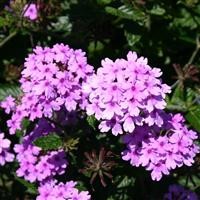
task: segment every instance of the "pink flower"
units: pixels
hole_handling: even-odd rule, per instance
[[[38,14],[37,5],[33,3],[29,4],[31,5],[26,4],[24,7],[24,17],[29,18],[31,20],[36,20],[38,16]]]
[[[134,129],[136,125],[142,125],[145,123],[153,125],[156,124],[162,125],[163,121],[159,117],[160,112],[165,108],[166,104],[165,99],[166,93],[170,93],[170,88],[166,85],[163,84],[159,78],[161,74],[160,69],[152,68],[147,64],[147,59],[140,57],[139,58],[135,52],[129,52],[127,55],[127,59],[117,59],[113,61],[107,58],[101,62],[102,67],[98,68],[97,73],[84,84],[83,90],[88,96],[88,100],[89,104],[86,107],[87,114],[91,115],[93,114],[97,119],[108,123],[100,124],[101,131],[107,132],[111,129],[112,134],[116,135],[126,132],[131,133]],[[116,121],[117,126],[109,126],[110,121],[113,117]],[[149,115],[149,119],[145,119],[148,117]]]
[[[15,145],[14,149],[17,154],[16,159],[17,159],[19,163],[19,167],[17,170],[17,176],[22,177],[26,180],[30,181],[31,182],[39,181],[43,181],[49,178],[51,178],[57,174],[61,175],[62,174],[64,173],[66,168],[67,168],[68,164],[64,150],[60,149],[56,151],[47,151],[45,155],[43,151],[38,147],[33,144],[33,141],[39,137],[43,136],[54,130],[55,130],[51,124],[44,119],[40,119],[38,123],[34,130],[28,135],[24,137],[21,144],[19,144]],[[0,165],[1,163],[1,152],[0,154]]]
[[[4,137],[4,133],[0,133],[0,165],[5,165],[6,162],[12,162],[14,160],[14,156],[13,154],[9,152],[10,144],[11,144],[10,140],[9,140],[5,138]]]
[[[142,166],[151,171],[151,175],[152,179],[158,181],[162,178],[163,174],[168,175],[172,169],[183,166],[183,165],[190,166],[194,163],[194,159],[196,154],[200,152],[199,146],[194,143],[194,140],[197,139],[197,133],[193,131],[187,129],[187,127],[183,124],[184,120],[180,114],[176,115],[172,115],[163,114],[162,119],[164,123],[161,127],[155,125],[153,126],[136,126],[134,131],[131,134],[123,136],[123,142],[127,144],[127,149],[122,152],[122,159],[130,162],[130,164],[137,167]]]
[[[7,96],[5,100],[1,102],[0,107],[4,108],[6,113],[8,114],[14,109],[16,105],[15,104],[15,100],[12,96],[8,96],[8,98]]]
[[[14,134],[17,129],[20,129],[23,118],[26,117],[32,121],[39,118],[46,117],[51,118],[55,112],[63,109],[70,112],[76,110],[77,108],[84,109],[88,103],[87,94],[83,93],[82,84],[84,84],[89,77],[93,74],[93,67],[87,64],[87,59],[84,52],[81,50],[75,50],[64,44],[55,44],[52,48],[46,47],[43,48],[39,46],[33,49],[33,53],[29,54],[24,64],[24,68],[22,72],[22,77],[20,80],[23,95],[17,105],[14,105],[14,100],[8,98],[6,102],[1,106],[8,112],[13,111],[11,119],[7,122],[11,134]]]
[[[75,187],[77,183],[73,181],[69,181],[65,183],[56,181],[56,180],[53,179],[51,180],[46,181],[39,186],[38,191],[39,193],[36,199],[37,200],[90,200],[91,198],[88,191],[80,191],[77,189]]]

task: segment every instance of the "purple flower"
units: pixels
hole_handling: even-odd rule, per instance
[[[4,138],[4,133],[0,133],[0,164],[1,166],[5,165],[6,162],[12,162],[14,159],[14,154],[10,153],[9,150],[11,142],[8,139]]]
[[[22,177],[27,180],[31,182],[39,181],[40,182],[48,179],[58,174],[60,175],[64,173],[66,168],[67,168],[68,164],[64,150],[60,149],[56,151],[48,151],[44,153],[41,148],[38,147],[33,144],[33,141],[39,137],[46,135],[50,132],[52,131],[56,131],[56,130],[53,125],[52,125],[44,119],[40,119],[37,125],[33,131],[28,135],[24,137],[22,143],[20,144],[15,145],[14,149],[17,154],[16,159],[17,159],[19,163],[19,167],[17,170],[17,176]]]
[[[170,185],[169,188],[168,193],[165,194],[163,199],[166,200],[178,200],[176,199],[185,200],[197,200],[199,199],[196,193],[195,193],[191,191],[186,189],[182,186],[174,184],[175,185]]]
[[[1,102],[0,106],[2,107],[0,108],[3,108],[7,114],[8,114],[15,109],[16,104],[15,103],[15,99],[11,96],[7,96],[5,100]]]
[[[37,5],[33,3],[32,2],[29,6],[28,4],[25,5],[23,11],[24,9],[24,17],[29,18],[31,20],[36,20],[38,18],[38,14]]]
[[[37,200],[77,200],[90,200],[91,198],[91,197],[87,191],[83,191],[79,192],[75,187],[77,183],[73,181],[69,181],[65,183],[60,182],[59,184],[56,180],[50,180],[43,183],[41,183],[38,189],[39,194],[36,199]]]
[[[52,48],[46,47],[43,48],[38,46],[34,49],[32,54],[30,54],[26,59],[22,73],[22,77],[20,80],[23,95],[19,102],[12,110],[13,112],[11,118],[8,122],[8,126],[11,134],[14,134],[16,130],[21,128],[21,123],[25,116],[32,121],[39,118],[45,117],[52,118],[54,113],[64,109],[69,112],[74,111],[77,109],[84,109],[88,103],[87,96],[83,91],[82,85],[93,73],[93,67],[87,64],[87,59],[84,52],[81,50],[75,50],[64,44],[55,44]],[[6,112],[10,111],[7,107],[4,103],[3,107],[7,109]]]
[[[166,166],[164,161],[161,160],[161,161],[155,163],[151,162],[147,167],[146,169],[149,170],[151,170],[151,176],[152,180],[158,181],[161,180],[162,176],[164,175],[162,174],[169,175],[169,171]]]
[[[100,128],[101,132],[109,132],[107,131],[111,129],[113,134],[114,135],[123,134],[122,128],[120,124],[120,123],[117,122],[119,121],[114,118],[111,119],[106,121],[102,121],[99,125],[99,130]]]
[[[11,143],[9,140],[4,138],[4,134],[2,133],[0,133],[0,152],[1,154],[4,149],[8,149],[10,147],[10,143]]]
[[[136,126],[135,130],[131,134],[123,136],[123,142],[127,144],[127,149],[122,152],[122,159],[130,162],[130,164],[137,167],[142,166],[147,170],[151,171],[151,176],[153,180],[159,181],[163,175],[168,175],[172,169],[174,169],[183,165],[191,166],[194,162],[195,155],[200,152],[199,146],[194,143],[197,138],[197,133],[193,131],[187,129],[187,127],[183,124],[184,120],[180,114],[172,115],[162,114],[163,119],[164,123],[161,127],[155,125],[153,126]],[[160,136],[160,133],[165,134]]]
[[[93,115],[99,120],[103,120],[100,124],[100,130],[107,133],[110,129],[114,135],[122,134],[124,131],[130,133],[134,130],[136,125],[142,125],[145,123],[151,125],[155,124],[162,126],[163,121],[160,120],[160,111],[164,109],[166,105],[165,99],[166,93],[170,93],[170,88],[166,85],[161,83],[159,78],[161,74],[160,70],[156,68],[152,68],[147,64],[147,60],[142,57],[138,58],[136,52],[129,52],[127,56],[127,60],[123,59],[118,59],[114,61],[107,58],[102,61],[102,67],[98,68],[97,73],[90,77],[87,82],[83,84],[83,90],[88,96],[89,103],[86,107],[87,115]],[[114,126],[109,123],[113,119],[117,120]]]

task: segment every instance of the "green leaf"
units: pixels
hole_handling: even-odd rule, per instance
[[[87,121],[90,126],[95,130],[96,130],[96,120],[94,116],[87,116]]]
[[[106,199],[109,200],[125,200],[136,199],[135,197],[134,199],[133,193],[132,195],[129,191],[129,188],[134,188],[135,180],[135,178],[134,177],[130,177],[125,175],[126,176],[123,176],[119,175],[121,176],[116,176],[114,182],[114,183],[116,186],[115,190],[114,191],[116,192],[112,192],[110,196]]]
[[[186,116],[186,118],[193,127],[198,131],[200,131],[200,106],[195,106],[193,109],[189,110],[190,111],[186,114],[185,118]]]
[[[27,192],[33,194],[37,194],[37,189],[35,184],[31,183],[28,182],[23,179],[19,178],[15,176],[15,179],[22,184],[27,188]]]
[[[124,177],[123,177],[122,181],[121,179],[118,185],[117,184],[117,188],[124,188],[130,186],[134,186],[135,180],[135,178],[126,176]]]
[[[191,178],[188,180],[187,186],[190,190],[194,190],[199,187],[200,187],[200,179],[199,177],[194,175],[190,175]],[[184,176],[181,176],[178,181],[179,184],[185,187],[186,185],[186,178],[188,177]],[[192,179],[193,181],[190,180]]]
[[[22,122],[21,128],[22,127],[21,129],[16,131],[16,135],[19,139],[20,138],[24,135],[24,131],[25,133],[27,129],[29,133],[30,132],[31,132],[34,126],[33,123],[32,125],[28,119],[24,118]]]
[[[0,17],[0,27],[2,27],[6,25],[6,21],[4,17]]]
[[[194,100],[196,96],[196,95],[195,91],[190,88],[187,88],[186,91],[186,95],[187,103],[192,103],[193,100],[194,102]]]
[[[184,94],[182,86],[179,83],[175,89],[170,100],[169,98],[167,102],[168,103],[167,105],[167,109],[169,110],[173,110],[181,112],[186,112],[188,110],[186,106],[186,102],[184,100]]]
[[[80,191],[86,191],[87,189],[85,185],[84,186],[84,182],[80,181],[77,181],[77,183],[76,188]]]
[[[138,43],[140,41],[141,37],[141,35],[138,35],[130,33],[126,31],[125,31],[124,35],[125,33],[125,35],[129,46],[134,47],[136,43]]]
[[[104,5],[109,4],[114,0],[97,0],[97,3],[101,5]]]
[[[171,102],[174,103],[176,103],[182,101],[183,97],[183,89],[181,85],[180,84],[178,85],[177,86],[175,89],[171,98]]]
[[[150,11],[151,14],[156,15],[160,15],[160,16],[165,14],[165,12],[166,12],[164,8],[162,8],[158,5],[154,5],[152,9]]]
[[[42,149],[47,151],[48,150],[55,150],[62,146],[62,144],[63,144],[61,139],[57,134],[53,133],[49,134],[49,135],[37,138],[34,142],[35,145],[42,148]]]
[[[75,4],[79,3],[78,2],[77,0],[69,0],[65,1],[62,1],[61,4],[61,8],[64,10],[69,10],[71,7],[72,6]]]
[[[179,27],[188,28],[192,30],[197,28],[198,26],[199,17],[192,17],[191,13],[189,13],[186,9],[182,9],[181,12],[181,16],[177,18],[174,18],[173,25],[174,26]]]
[[[7,96],[11,95],[13,97],[17,97],[21,95],[22,93],[22,92],[19,86],[11,84],[10,85],[6,84],[0,84],[0,101],[4,100]]]
[[[126,5],[122,5],[124,6],[120,6],[119,8],[114,8],[109,6],[108,5],[105,9],[106,12],[112,15],[122,18],[131,20],[139,22],[140,25],[143,25],[145,22],[145,18],[146,18],[144,13],[142,11],[138,10],[134,10],[133,8]]]
[[[69,20],[69,17],[67,16],[59,16],[57,22],[51,24],[51,27],[49,27],[49,30],[54,31],[58,31],[56,32],[60,31],[63,31],[68,33],[68,34],[70,33],[72,29],[72,25]],[[52,28],[53,26],[53,30]]]
[[[98,52],[99,50],[99,52],[103,50],[104,46],[103,43],[99,42],[101,41],[98,41],[94,42],[96,41],[92,41],[89,43],[88,50],[90,54],[91,54],[95,52]]]

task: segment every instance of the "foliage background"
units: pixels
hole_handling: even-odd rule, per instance
[[[1,68],[0,79],[0,101],[9,94],[16,96],[20,95],[18,81],[25,57],[36,45],[47,46],[62,42],[69,45],[73,48],[82,48],[87,54],[89,63],[98,68],[103,58],[108,57],[112,59],[125,56],[130,49],[141,55],[148,58],[150,66],[162,68],[163,74],[162,79],[173,88],[172,94],[167,98],[168,104],[167,109],[173,112],[183,112],[189,126],[200,132],[200,75],[199,70],[200,59],[199,55],[200,43],[200,4],[198,0],[83,0],[37,0],[33,1],[15,0],[10,1],[0,0],[0,64]],[[80,180],[79,187],[89,190],[92,194],[94,199],[118,200],[145,199],[151,200],[160,199],[171,183],[178,183],[190,188],[200,194],[199,164],[200,157],[192,168],[182,168],[173,172],[172,176],[163,178],[159,183],[151,181],[149,174],[142,169],[135,169],[120,159],[120,151],[123,147],[118,139],[110,135],[99,134],[98,130],[94,128],[96,122],[92,118],[87,120],[76,129],[77,133],[72,138],[72,149],[70,153],[71,167],[67,176]],[[112,171],[113,179],[105,178],[106,188],[102,185],[101,178],[96,177],[91,185],[91,173],[86,174],[80,171],[84,166],[84,152],[91,152],[94,148],[98,153],[102,146],[113,152],[116,165]],[[0,199],[34,199],[34,186],[16,178],[14,173],[17,166],[15,163],[0,169]],[[40,5],[39,18],[35,21],[30,21],[22,17],[23,6],[31,1]],[[5,122],[8,117],[1,110],[0,117],[2,130],[6,132]],[[80,136],[79,130],[95,133],[91,135]],[[92,128],[84,128],[88,122]],[[11,141],[19,141],[17,137]],[[85,146],[85,138],[89,145]]]

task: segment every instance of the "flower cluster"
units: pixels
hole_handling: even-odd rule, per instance
[[[91,199],[89,193],[86,191],[79,192],[75,187],[77,183],[73,181],[69,181],[65,183],[59,182],[61,183],[57,183],[57,181],[53,180],[49,181],[48,181],[43,184],[41,184],[38,190],[39,191],[39,195],[37,196],[36,200],[57,200],[55,199],[62,200],[89,200]]]
[[[14,160],[14,156],[13,154],[9,152],[10,144],[11,144],[10,140],[9,140],[5,138],[4,137],[4,133],[0,133],[0,164],[1,166],[5,165],[6,162],[12,162]]]
[[[160,79],[161,73],[160,69],[150,67],[147,63],[147,59],[140,57],[134,52],[129,52],[126,59],[117,59],[115,62],[107,58],[102,61],[102,65],[95,75],[93,67],[87,64],[87,59],[83,51],[71,49],[68,45],[60,44],[56,44],[52,48],[46,47],[36,47],[26,60],[20,81],[21,85],[22,95],[19,99],[15,99],[9,96],[6,100],[1,103],[1,107],[4,108],[6,113],[12,113],[11,119],[7,121],[10,134],[14,134],[17,129],[21,129],[23,119],[26,118],[32,121],[38,122],[35,128],[27,135],[23,137],[22,143],[15,146],[16,157],[19,163],[19,168],[17,171],[17,175],[31,182],[37,181],[40,185],[37,200],[54,199],[76,199],[84,200],[91,199],[87,192],[79,192],[75,187],[76,183],[72,181],[64,183],[59,183],[54,179],[55,175],[60,175],[64,173],[68,164],[64,150],[44,151],[39,147],[34,144],[35,140],[52,132],[59,133],[59,128],[77,124],[77,112],[84,109],[88,115],[94,115],[100,122],[99,127],[102,133],[110,131],[114,135],[126,133],[123,137],[123,141],[126,145],[127,149],[122,152],[122,156],[123,160],[130,161],[131,165],[138,167],[143,166],[147,170],[151,171],[151,176],[153,180],[159,181],[165,173],[167,176],[171,170],[184,165],[191,166],[194,162],[195,155],[200,152],[199,147],[193,142],[198,138],[197,133],[189,129],[185,126],[183,117],[179,114],[165,114],[164,109],[166,105],[165,98],[166,94],[170,92],[170,87],[163,83]],[[9,145],[6,140],[5,147],[6,151]],[[58,122],[60,126],[54,126]]]
[[[147,170],[151,171],[151,175],[152,179],[158,181],[162,178],[163,174],[168,175],[171,170],[180,167],[184,164],[190,167],[194,162],[194,158],[197,153],[199,153],[199,148],[194,142],[195,139],[197,139],[197,133],[191,130],[188,130],[186,126],[183,125],[184,119],[179,113],[175,115],[166,115],[162,117],[165,121],[164,125],[161,130],[161,128],[157,126],[153,126],[151,127],[147,126],[137,127],[133,133],[124,136],[123,140],[127,145],[127,149],[122,154],[122,158],[125,160],[130,160],[131,165],[138,167],[139,166],[143,166]]]
[[[99,126],[101,132],[108,132],[110,129],[114,135],[122,134],[124,131],[130,133],[134,130],[136,125],[148,124],[150,126],[155,124],[161,126],[163,122],[160,117],[160,110],[164,109],[166,105],[165,99],[166,93],[170,93],[170,88],[165,84],[163,84],[159,78],[162,74],[159,68],[151,68],[147,63],[147,59],[140,57],[139,58],[135,52],[129,52],[127,55],[127,60],[123,59],[117,59],[115,62],[107,58],[102,61],[102,67],[98,68],[97,73],[90,78],[88,82],[84,86],[84,92],[89,94],[89,103],[86,107],[87,115],[94,115],[98,120],[102,120]]]
[[[18,153],[16,157],[19,163],[19,167],[16,172],[17,176],[22,177],[26,180],[32,182],[39,182],[39,186],[38,191],[39,194],[36,199],[39,200],[61,199],[64,200],[89,200],[90,196],[87,191],[83,191],[79,192],[75,187],[77,183],[73,181],[66,182],[66,183],[59,182],[53,177],[56,175],[60,175],[65,173],[66,168],[68,164],[64,150],[61,149],[56,151],[49,151],[45,152],[40,148],[33,144],[36,139],[40,137],[48,134],[53,131],[57,131],[57,128],[53,124],[42,118],[38,123],[34,130],[28,135],[24,137],[21,144],[16,144],[14,148],[15,152]]]
[[[22,144],[17,144],[14,149],[17,154],[17,156],[16,157],[19,163],[19,168],[16,173],[19,177],[23,177],[27,180],[31,182],[40,181],[40,182],[51,178],[57,174],[59,174],[59,175],[64,173],[68,163],[66,159],[65,153],[63,150],[53,151],[48,151],[45,155],[42,151],[42,149],[34,145],[33,142],[34,140],[43,135],[45,135],[54,130],[48,122],[43,119],[41,119],[38,124],[38,125],[34,130],[33,132],[23,138]]]
[[[81,50],[75,50],[71,49],[68,45],[60,44],[56,44],[52,48],[44,47],[46,48],[36,47],[33,51],[35,52],[28,56],[24,65],[25,67],[23,71],[22,70],[21,87],[23,94],[21,100],[17,105],[11,119],[7,123],[10,130],[10,134],[14,134],[16,130],[21,128],[21,123],[23,118],[26,117],[32,121],[38,118],[46,117],[51,118],[54,111],[60,111],[64,107],[68,112],[76,110],[78,105],[80,108],[84,108],[87,104],[87,100],[85,94],[82,93],[82,83],[86,81],[89,76],[93,73],[93,67],[87,64],[87,58],[85,57],[85,53]]]
[[[29,4],[27,4],[25,5],[23,10],[24,14],[23,16],[33,21],[37,19],[38,18],[38,14],[37,5],[33,3]]]
[[[194,158],[199,151],[198,146],[193,142],[197,138],[197,133],[187,129],[182,116],[178,114],[173,116],[164,112],[166,105],[165,98],[166,94],[170,92],[170,87],[162,83],[160,79],[161,73],[160,69],[150,67],[147,63],[147,59],[140,57],[140,59],[134,51],[127,54],[127,60],[118,58],[115,62],[107,58],[102,61],[102,66],[97,71],[97,73],[90,77],[83,87],[84,92],[88,95],[89,103],[86,107],[86,111],[88,115],[94,115],[100,122],[99,127],[102,133],[111,130],[113,135],[128,133],[122,138],[127,145],[127,149],[122,154],[123,160],[129,160],[132,165],[137,167],[142,166],[151,172],[152,179],[158,181],[162,178],[163,174],[168,175],[171,170],[180,167],[184,164],[190,167],[194,162]]]
[[[163,199],[166,200],[178,200],[176,199],[185,200],[197,200],[199,199],[197,195],[193,192],[189,190],[187,190],[183,187],[179,185],[177,185],[173,184],[175,185],[170,185],[168,193],[165,194]]]

